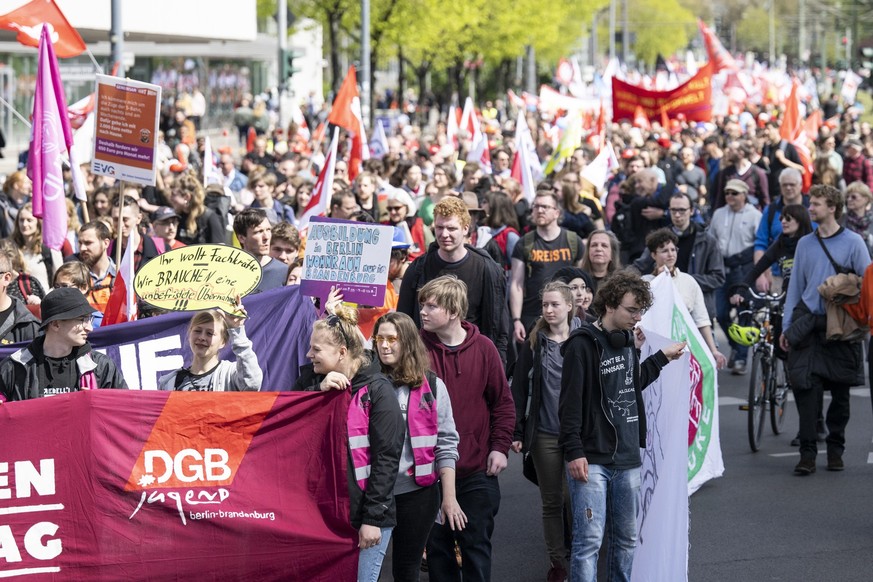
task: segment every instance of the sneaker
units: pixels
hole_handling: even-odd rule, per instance
[[[733,365],[731,369],[731,375],[744,375],[746,372],[746,364],[745,360],[736,360]]]
[[[728,360],[726,366],[728,369],[732,369],[734,367],[736,356],[736,351],[732,349]]]
[[[828,455],[827,466],[827,471],[844,471],[844,464],[841,456],[832,455]]]
[[[568,574],[566,570],[562,565],[558,564],[552,564],[548,572],[547,577],[547,582],[566,582],[568,578]]]
[[[809,475],[816,472],[816,465],[814,459],[801,459],[795,467],[794,472],[799,475],[804,476]]]

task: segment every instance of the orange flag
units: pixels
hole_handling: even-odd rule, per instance
[[[27,46],[38,47],[41,29],[44,23],[48,26],[51,39],[57,57],[64,58],[78,56],[86,50],[86,45],[75,28],[71,26],[61,11],[53,0],[32,0],[32,1],[6,14],[0,16],[0,28],[17,31],[17,41]]]
[[[732,55],[728,52],[714,32],[700,19],[698,19],[698,27],[703,38],[709,61],[713,66],[713,72],[716,73],[722,69],[737,70],[738,66]]]
[[[644,129],[651,129],[651,126],[648,117],[641,105],[637,105],[634,112],[633,122],[633,126]]]

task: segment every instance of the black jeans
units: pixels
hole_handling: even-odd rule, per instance
[[[427,543],[429,578],[431,582],[486,582],[491,580],[491,538],[494,528],[494,519],[500,506],[500,490],[497,477],[489,477],[482,471],[456,481],[457,500],[468,520],[464,529],[460,531],[453,531],[446,525],[435,524],[431,531],[430,537]],[[456,540],[461,551],[462,567],[458,567],[454,547]]]
[[[819,415],[819,404],[825,389],[830,390],[832,397],[831,403],[828,407],[825,419],[828,435],[826,441],[828,456],[836,456],[841,457],[845,448],[845,429],[850,416],[850,386],[844,385],[830,384],[826,387],[819,379],[811,388],[794,391],[799,417],[800,456],[802,460],[814,460],[817,455],[817,422]]]
[[[439,483],[433,485],[395,496],[397,516],[397,522],[392,535],[392,574],[395,582],[419,582],[422,556],[440,504]]]

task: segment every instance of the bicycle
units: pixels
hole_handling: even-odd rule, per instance
[[[769,409],[771,428],[775,436],[781,433],[785,418],[785,406],[790,388],[785,361],[775,356],[776,344],[779,338],[775,336],[772,319],[782,315],[782,301],[785,295],[784,291],[777,295],[758,293],[749,287],[748,292],[753,300],[749,308],[739,313],[740,319],[745,315],[750,317],[752,325],[744,326],[734,322],[728,329],[729,336],[736,342],[753,348],[752,369],[749,383],[748,404],[742,407],[748,410],[748,436],[751,449],[754,453],[759,450],[766,416]]]

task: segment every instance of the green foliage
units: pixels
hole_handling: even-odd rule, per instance
[[[637,0],[632,3],[631,31],[636,33],[636,43],[631,47],[638,60],[653,65],[659,53],[666,56],[686,47],[693,35],[697,34],[696,16],[685,8],[676,0]]]

